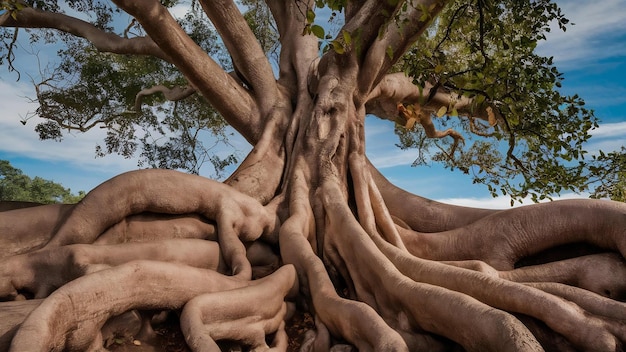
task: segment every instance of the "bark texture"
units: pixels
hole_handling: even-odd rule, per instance
[[[98,186],[76,205],[8,206],[0,214],[0,298],[0,351],[102,351],[109,340],[105,322],[129,312],[177,311],[188,347],[194,351],[220,351],[223,339],[252,351],[285,351],[294,348],[287,335],[294,311],[308,312],[315,322],[296,344],[301,351],[537,351],[622,351],[626,340],[626,284],[626,205],[617,202],[568,200],[499,211],[452,206],[428,200],[395,187],[372,166],[365,155],[365,114],[372,113],[386,119],[413,118],[431,137],[460,139],[458,132],[436,131],[430,117],[440,106],[454,104],[459,116],[499,123],[492,109],[472,109],[471,102],[428,87],[416,87],[409,77],[388,71],[446,3],[426,0],[404,9],[401,1],[347,1],[346,20],[337,39],[343,49],[320,54],[316,37],[302,34],[313,1],[267,1],[280,33],[281,53],[277,77],[233,0],[198,1],[223,39],[246,85],[241,85],[191,40],[159,1],[113,1],[142,25],[147,35],[134,40],[107,36],[101,30],[78,20],[66,21],[31,8],[1,22],[3,26],[56,28],[92,41],[100,50],[128,54],[150,54],[172,62],[186,75],[193,90],[203,95],[255,148],[225,183],[169,170],[140,170],[119,175]],[[595,248],[582,254],[557,249],[576,243]],[[395,25],[386,14],[391,14],[404,25]]]

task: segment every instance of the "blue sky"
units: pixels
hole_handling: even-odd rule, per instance
[[[554,28],[546,40],[537,47],[541,55],[554,56],[557,67],[564,73],[563,92],[567,94],[577,93],[585,99],[588,108],[594,109],[601,122],[600,128],[593,131],[593,137],[586,150],[593,152],[598,150],[613,151],[626,144],[626,72],[626,0],[608,0],[600,2],[590,2],[579,0],[557,1],[565,14],[575,25],[569,26],[566,33]],[[103,140],[105,130],[98,129],[82,134],[67,135],[63,142],[40,141],[34,129],[37,118],[30,119],[25,127],[19,121],[37,108],[27,99],[35,94],[29,77],[23,74],[18,83],[15,75],[0,67],[0,159],[10,161],[12,165],[31,177],[38,176],[58,182],[76,192],[80,190],[89,191],[100,183],[122,172],[138,168],[136,160],[112,155],[102,158],[95,158],[95,146]],[[410,166],[416,155],[416,150],[402,151],[393,145],[398,140],[393,133],[394,124],[374,118],[368,118],[366,123],[367,153],[374,164],[395,184],[409,191],[429,198],[456,204],[482,207],[501,208],[509,207],[509,199],[505,197],[491,198],[485,185],[473,185],[469,176],[447,170],[437,164],[417,167]],[[54,50],[47,51],[43,47],[38,58],[43,62],[54,60]],[[232,139],[240,155],[244,156],[249,147],[242,140]],[[584,197],[588,195],[562,194],[561,198]],[[210,176],[210,171],[207,167],[206,176]]]

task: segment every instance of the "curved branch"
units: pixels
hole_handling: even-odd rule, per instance
[[[189,37],[167,10],[159,1],[153,0],[139,2],[128,0],[115,0],[114,2],[120,7],[136,18],[161,49],[174,59],[173,63],[180,69],[192,86],[196,88],[227,121],[249,141],[257,141],[261,130],[262,122],[256,105],[248,91],[219,66],[212,58]]]
[[[262,114],[268,112],[278,97],[277,85],[269,62],[261,46],[233,0],[208,1],[200,0],[201,5],[220,34],[233,61],[234,66],[250,84]]]
[[[124,38],[114,34],[106,32],[87,22],[64,14],[58,13],[45,12],[34,8],[27,7],[17,12],[15,19],[6,13],[0,17],[0,26],[5,27],[28,28],[45,28],[56,29],[85,39],[91,42],[99,51],[120,54],[148,55],[160,58],[171,63],[171,58],[157,46],[151,38],[145,37]]]
[[[409,126],[411,120],[418,123],[422,126],[427,137],[440,139],[450,135],[454,139],[454,143],[449,152],[449,157],[453,156],[459,142],[463,143],[464,140],[463,136],[453,129],[448,129],[444,131],[437,130],[432,121],[431,114],[424,113],[423,114],[419,105],[410,105],[411,109],[407,109],[403,104],[398,104],[397,108],[401,116],[407,120],[407,126]],[[409,129],[412,127],[406,127]]]
[[[364,97],[368,95],[372,88],[376,85],[392,66],[406,51],[417,39],[430,23],[432,18],[443,9],[447,1],[437,0],[420,0],[415,5],[412,1],[408,6],[407,11],[398,15],[397,22],[388,24],[381,37],[371,45],[367,52],[358,78],[360,93]],[[424,10],[429,12],[426,14],[422,11]]]
[[[365,105],[368,114],[373,114],[384,119],[395,121],[398,114],[397,105],[401,103],[407,105],[419,105],[421,110],[427,113],[433,113],[443,106],[451,110],[456,110],[459,116],[465,116],[486,121],[492,126],[502,119],[498,111],[489,106],[475,106],[474,99],[452,93],[442,88],[437,88],[437,92],[433,92],[434,86],[427,82],[423,88],[414,84],[412,79],[401,72],[385,75],[374,89],[370,92]]]
[[[135,99],[134,110],[138,112],[141,111],[141,107],[143,99],[143,97],[158,93],[162,93],[165,99],[172,101],[178,101],[186,98],[190,96],[196,92],[196,89],[190,86],[169,88],[163,85],[157,85],[150,88],[144,89],[137,93]]]

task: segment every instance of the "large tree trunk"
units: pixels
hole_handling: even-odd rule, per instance
[[[5,300],[44,299],[18,310],[15,302],[0,303],[0,319],[5,322],[0,351],[94,351],[103,349],[102,327],[108,319],[132,311],[174,310],[180,313],[181,329],[190,348],[195,351],[219,351],[218,340],[229,340],[255,351],[289,349],[286,333],[293,310],[306,311],[315,321],[298,346],[307,351],[349,350],[351,344],[360,351],[527,351],[554,350],[621,351],[626,340],[624,295],[626,204],[604,201],[564,201],[499,211],[450,206],[412,195],[393,186],[369,163],[365,154],[364,122],[367,111],[396,115],[398,104],[415,103],[424,92],[403,75],[384,75],[395,59],[386,53],[390,45],[400,54],[426,26],[417,22],[380,34],[378,30],[386,20],[378,13],[395,2],[354,1],[346,9],[346,31],[368,24],[360,37],[368,51],[329,52],[319,59],[316,38],[300,35],[305,15],[293,2],[268,1],[282,36],[280,78],[274,79],[252,42],[235,40],[233,29],[247,31],[231,1],[219,6],[200,1],[229,45],[249,50],[233,57],[249,84],[249,91],[224,76],[212,83],[213,62],[195,49],[158,2],[116,1],[139,20],[167,58],[173,59],[190,80],[231,122],[255,146],[251,153],[224,184],[175,171],[144,170],[125,173],[98,186],[75,206],[43,206],[0,212],[0,236],[20,245],[3,248],[0,259],[0,296]],[[596,246],[588,256],[554,261],[545,256],[546,250],[575,242]],[[533,255],[542,264],[518,268],[523,259]],[[423,2],[436,15],[440,2]]]

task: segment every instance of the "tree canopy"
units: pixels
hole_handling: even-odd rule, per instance
[[[400,148],[416,148],[414,166],[437,161],[469,175],[475,183],[486,184],[492,196],[509,195],[516,200],[531,195],[534,201],[565,191],[591,191],[597,196],[620,197],[619,180],[606,170],[621,168],[612,164],[622,152],[614,150],[613,158],[586,155],[585,143],[590,137],[589,131],[598,126],[598,120],[579,95],[567,96],[560,93],[562,77],[552,58],[536,55],[535,48],[555,22],[562,31],[571,24],[555,3],[548,1],[478,1],[452,1],[405,54],[386,47],[387,54],[397,62],[391,70],[403,72],[413,78],[416,86],[434,86],[426,100],[434,100],[436,92],[458,95],[455,100],[469,98],[472,103],[465,110],[493,109],[493,120],[461,119],[451,100],[437,111],[433,123],[439,129],[453,128],[461,133],[462,139],[430,139],[421,124],[385,116],[396,121]],[[196,92],[192,85],[163,54],[144,46],[138,54],[120,44],[145,40],[145,31],[138,22],[109,4],[89,1],[35,3],[8,1],[2,6],[8,14],[16,14],[27,5],[34,9],[17,24],[12,16],[5,16],[3,62],[11,70],[20,42],[53,43],[59,46],[59,59],[33,82],[39,107],[34,115],[44,119],[35,126],[41,138],[62,140],[64,131],[106,128],[108,137],[97,146],[96,155],[111,153],[138,157],[140,166],[180,169],[198,173],[201,165],[209,161],[219,176],[224,167],[239,162],[235,154],[215,154],[210,150],[219,144],[228,144],[226,123],[221,115]],[[341,28],[346,2],[322,2],[307,12],[303,32],[318,36],[321,50],[343,50],[353,42],[357,51],[361,29],[337,32]],[[190,38],[227,70],[234,70],[233,63],[215,28],[204,16],[200,4],[168,1],[166,7],[186,10],[176,19]],[[264,51],[277,62],[279,45],[276,24],[263,1],[242,1],[244,16]],[[58,21],[70,19],[66,11],[79,11],[85,19],[73,19],[71,32],[54,30],[57,25],[46,23],[46,16],[53,14]],[[120,43],[114,47],[105,40],[106,35]],[[46,30],[23,30],[36,27],[50,28]]]
[[[44,204],[61,203],[76,203],[86,194],[81,190],[77,195],[72,193],[70,189],[64,187],[60,184],[50,180],[47,180],[37,176],[33,178],[23,174],[21,170],[13,167],[8,160],[0,160],[0,201],[19,201],[40,203]]]

